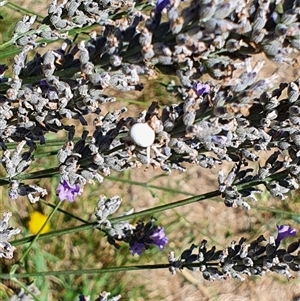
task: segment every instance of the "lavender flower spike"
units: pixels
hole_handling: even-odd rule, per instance
[[[210,86],[208,84],[204,84],[200,82],[196,83],[193,86],[194,91],[196,92],[198,96],[201,96],[205,94],[205,93],[209,93],[210,91]]]
[[[63,182],[58,185],[57,190],[60,201],[66,200],[66,199],[71,202],[74,202],[76,196],[81,194],[79,185],[75,184],[76,185],[72,185],[65,180],[63,180]]]
[[[167,244],[168,240],[165,234],[164,228],[157,226],[153,224],[155,220],[153,217],[148,223],[144,224],[143,222],[139,221],[136,227],[133,231],[132,235],[130,239],[130,250],[133,255],[137,254],[140,255],[144,249],[148,249],[152,245],[156,245],[159,249],[163,249],[166,244]]]
[[[295,229],[290,227],[286,225],[276,225],[278,230],[278,235],[275,241],[277,246],[279,246],[280,242],[287,237],[291,236],[295,236],[296,235],[296,231]]]
[[[163,249],[166,244],[167,244],[168,240],[168,239],[165,234],[164,229],[160,227],[157,227],[154,231],[152,235],[150,235],[150,237],[152,240],[152,244],[158,245],[157,246],[161,249]]]

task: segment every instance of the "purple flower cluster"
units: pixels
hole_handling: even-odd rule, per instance
[[[290,227],[291,226],[283,225],[276,225],[277,227],[278,233],[277,237],[275,241],[277,247],[278,247],[281,241],[286,238],[291,236],[295,236],[296,235],[296,231],[295,229]]]
[[[204,84],[200,82],[196,83],[193,86],[194,91],[196,92],[198,96],[201,96],[210,92],[210,88],[209,84]]]
[[[79,185],[75,184],[76,185],[72,185],[65,180],[63,180],[63,182],[58,185],[57,190],[60,201],[67,200],[71,202],[74,202],[76,196],[81,194]]]
[[[159,249],[163,249],[166,244],[168,241],[167,237],[166,236],[163,228],[161,227],[157,227],[150,236],[150,237],[152,240],[152,244],[158,245]]]
[[[144,249],[148,249],[150,245],[155,245],[160,248],[158,249],[163,249],[166,244],[167,244],[168,240],[168,239],[165,234],[164,228],[157,226],[153,225],[153,220],[152,220],[146,224],[139,222],[137,226],[132,235],[130,243],[130,248],[132,255],[136,254],[141,255],[141,254]]]

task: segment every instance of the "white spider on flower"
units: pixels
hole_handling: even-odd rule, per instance
[[[150,163],[150,153],[151,149],[161,158],[167,159],[167,157],[160,152],[157,148],[155,144],[156,133],[161,132],[163,128],[162,123],[157,116],[157,112],[158,106],[156,102],[153,102],[148,111],[144,111],[138,119],[136,123],[131,126],[129,132],[129,136],[136,146],[147,149],[147,165],[151,164]]]

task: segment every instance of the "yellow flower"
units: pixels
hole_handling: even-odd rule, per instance
[[[30,233],[34,234],[34,235],[38,233],[38,232],[41,228],[45,222],[47,218],[47,216],[46,216],[41,213],[37,211],[33,211],[35,212],[30,213],[30,219],[28,223],[28,226]],[[50,231],[50,225],[48,222],[40,233],[42,234]]]

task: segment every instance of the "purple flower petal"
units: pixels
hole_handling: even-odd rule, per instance
[[[71,202],[74,202],[76,196],[81,194],[80,191],[80,187],[77,185],[72,185],[65,180],[63,180],[63,182],[58,185],[57,190],[60,201],[67,200]]]
[[[215,135],[211,136],[212,143],[213,142],[219,145],[225,145],[227,141],[228,140],[226,136],[216,135]]]
[[[153,244],[157,245],[160,249],[163,249],[166,244],[167,244],[168,240],[168,239],[165,234],[164,229],[160,227],[158,227],[150,236],[151,239],[153,240],[152,243]]]
[[[10,189],[9,194],[10,199],[15,200],[19,199],[18,198],[18,193],[15,191],[11,190]]]
[[[280,244],[281,240],[285,239],[285,238],[290,236],[294,236],[296,235],[296,231],[295,229],[290,227],[286,225],[276,225],[278,230],[278,235],[275,241],[277,246]]]
[[[170,0],[158,0],[156,6],[156,13],[161,13],[164,8],[170,4]]]
[[[141,255],[142,252],[145,247],[146,246],[142,243],[134,242],[132,246],[131,245],[130,250],[132,254],[132,255],[139,254],[137,255]]]
[[[200,82],[199,82],[193,85],[194,92],[195,91],[199,97],[200,96],[201,96],[205,94],[205,93],[209,93],[210,91],[210,86],[207,84],[203,84]]]
[[[41,80],[39,84],[41,86],[49,87],[49,86],[46,80]]]

